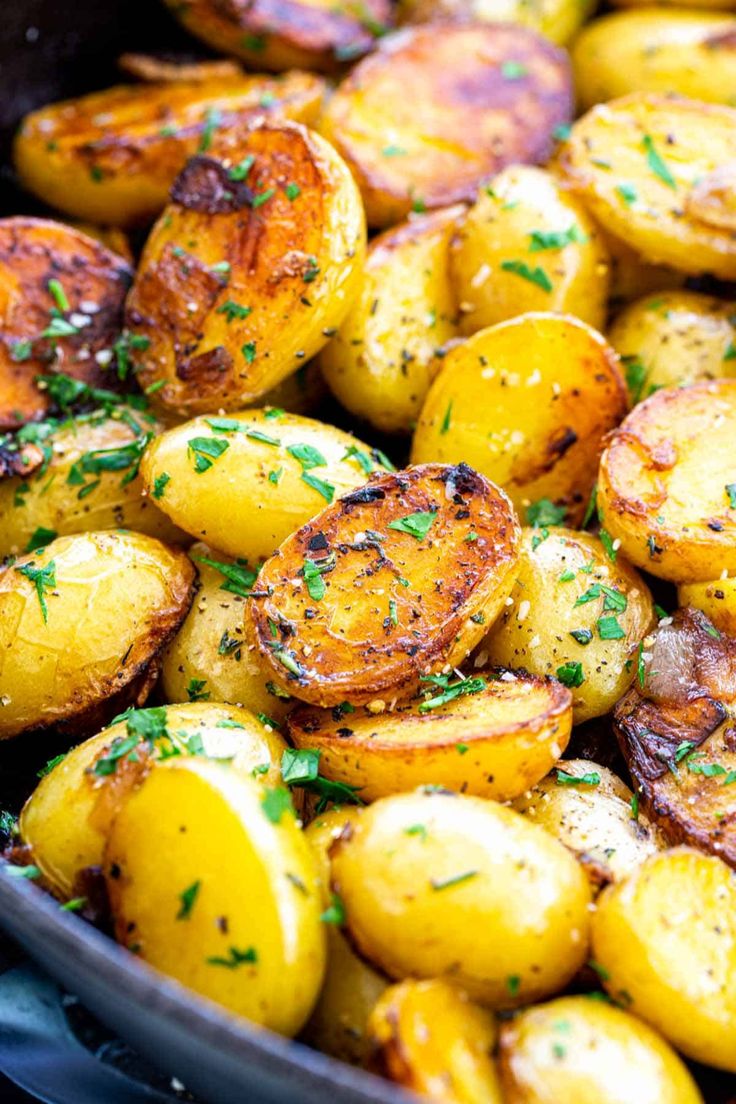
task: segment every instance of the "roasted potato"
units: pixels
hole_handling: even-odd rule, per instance
[[[455,982],[476,999],[493,1007],[514,1007],[556,992],[570,980],[587,955],[590,891],[580,864],[549,834],[502,805],[474,797],[426,790],[384,798],[367,807],[331,849],[333,888],[343,902],[349,934],[359,951],[393,978],[441,978]]]
[[[635,249],[645,260],[693,274],[708,272],[727,280],[736,278],[736,234],[720,225],[720,217],[703,208],[702,194],[720,168],[733,161],[736,138],[736,109],[649,93],[633,93],[592,109],[573,125],[569,139],[561,145],[557,162],[566,186],[579,196],[608,231]],[[701,195],[697,212],[690,209]]]
[[[652,1025],[689,1058],[736,1073],[736,875],[719,859],[683,846],[652,857],[621,883],[607,888],[599,899],[592,923],[593,953],[608,993],[638,1017]]]
[[[705,8],[723,10],[731,10],[736,8],[735,0],[657,0],[657,5],[666,8],[674,7],[675,8],[684,7],[695,9]],[[637,7],[643,5],[650,7],[653,0],[614,0],[614,7]]]
[[[537,499],[553,499],[570,524],[580,523],[589,499],[605,434],[618,424],[626,412],[626,390],[615,354],[598,333],[571,316],[548,313],[530,313],[478,332],[466,342],[450,350],[422,408],[412,445],[412,463],[465,461],[504,488],[521,513]]]
[[[524,530],[516,583],[509,603],[485,640],[476,662],[525,669],[537,675],[555,675],[573,689],[573,715],[575,724],[608,713],[636,675],[636,651],[654,623],[652,599],[644,580],[619,556],[612,561],[600,539],[587,533],[543,526]]]
[[[471,677],[431,676],[422,683],[425,698],[377,715],[364,708],[345,716],[336,711],[304,707],[289,715],[288,730],[291,742],[301,748],[314,748],[320,751],[320,771],[328,778],[357,787],[361,798],[368,801],[428,783],[456,791],[504,801],[517,796],[544,776],[559,758],[569,742],[572,719],[571,692],[554,680],[491,669],[472,672]]]
[[[238,770],[200,758],[178,757],[160,764],[127,799],[115,817],[105,851],[104,868],[117,940],[151,964],[197,992],[256,1023],[293,1036],[305,1022],[316,999],[324,974],[325,942],[320,916],[322,909],[315,859],[295,820],[284,787],[265,788]]]
[[[71,220],[68,224],[78,231],[99,242],[112,252],[123,258],[130,265],[134,265],[134,256],[129,235],[122,229],[112,226],[103,226],[81,220]]]
[[[41,417],[50,408],[49,392],[37,387],[37,377],[61,369],[67,375],[96,386],[107,386],[110,376],[102,367],[113,359],[113,346],[121,328],[124,299],[133,274],[125,261],[85,235],[61,223],[29,217],[0,218],[0,430],[14,428]]]
[[[408,432],[413,428],[432,379],[434,360],[444,344],[458,335],[455,299],[448,272],[448,243],[464,207],[458,205],[413,218],[375,238],[369,247],[361,291],[335,337],[324,348],[319,361],[330,389],[347,409],[384,432]]]
[[[545,170],[527,166],[511,166],[483,186],[453,239],[450,268],[459,302],[462,329],[467,335],[531,310],[567,312],[599,329],[604,326],[610,275],[609,256],[601,235],[579,201],[562,190],[553,175]]]
[[[442,980],[408,981],[390,987],[378,1001],[369,1021],[369,1029],[374,1049],[373,1066],[391,1080],[440,1104],[501,1104],[501,1094],[496,1066],[492,1056],[497,1036],[496,1023],[489,1012],[471,1003],[462,991]]]
[[[399,13],[403,22],[414,23],[434,23],[438,21],[458,20],[463,22],[469,19],[473,21],[521,25],[538,32],[557,45],[565,45],[578,29],[593,7],[591,0],[583,0],[578,4],[563,0],[547,0],[531,5],[522,0],[431,0],[400,0]]]
[[[453,467],[430,463],[393,474],[372,476],[365,486],[342,497],[286,540],[261,569],[248,607],[256,641],[278,685],[311,704],[334,707],[346,700],[380,711],[388,701],[415,692],[422,676],[449,671],[469,653],[498,613],[511,588],[518,555],[519,528],[507,497],[484,478],[463,464]]]
[[[524,1011],[502,1026],[500,1044],[500,1068],[505,1104],[619,1104],[625,1101],[640,1104],[703,1104],[700,1092],[683,1062],[658,1034],[619,1008],[584,996],[570,996]]]
[[[25,117],[17,134],[13,152],[16,169],[24,186],[52,206],[76,218],[123,228],[151,222],[166,205],[170,187],[190,156],[207,153],[218,140],[241,133],[245,123],[266,116],[312,124],[318,115],[324,92],[324,81],[308,73],[290,73],[281,79],[235,72],[229,76],[218,75],[206,80],[168,81],[138,85],[120,85],[39,109]]]
[[[608,339],[622,358],[632,405],[660,388],[727,376],[736,376],[736,305],[710,296],[689,291],[670,291],[647,296],[631,304],[618,315],[608,333]]]
[[[610,304],[613,309],[620,309],[623,305],[646,295],[653,296],[669,290],[683,287],[687,278],[685,274],[670,268],[645,261],[630,246],[606,233],[604,228],[600,227],[599,231],[602,235],[610,256],[611,270]]]
[[[272,554],[284,539],[318,513],[334,497],[363,484],[372,470],[386,471],[379,455],[348,433],[316,421],[271,408],[247,410],[230,416],[204,416],[179,425],[156,438],[147,449],[140,467],[145,486],[159,508],[186,531],[225,552],[255,562]]]
[[[736,429],[736,380],[699,381],[686,387],[660,390],[638,405],[612,435],[601,459],[598,484],[598,509],[609,535],[620,543],[623,554],[637,566],[673,582],[710,581],[722,572],[736,573],[736,485],[734,481],[733,440]]]
[[[736,637],[736,578],[724,578],[708,582],[688,583],[678,586],[678,598],[681,606],[691,606],[704,612],[714,627],[729,636]]]
[[[435,23],[408,28],[382,39],[377,50],[354,68],[327,104],[319,127],[348,163],[359,185],[370,226],[385,226],[397,222],[413,210],[439,207],[475,198],[480,181],[512,162],[542,163],[552,151],[554,127],[569,121],[572,105],[570,76],[566,54],[525,28],[508,24],[469,24]]]
[[[189,609],[194,572],[188,557],[150,537],[126,532],[95,532],[60,538],[0,570],[0,739],[70,721],[78,732],[102,709],[113,707],[122,692],[147,694],[159,653],[173,635]]]
[[[240,132],[228,145],[193,158],[175,181],[171,202],[149,236],[127,304],[128,325],[136,338],[148,341],[138,377],[157,403],[182,414],[239,408],[263,395],[316,354],[343,319],[358,289],[365,245],[365,226],[359,195],[345,163],[322,138],[297,125],[260,123]]]

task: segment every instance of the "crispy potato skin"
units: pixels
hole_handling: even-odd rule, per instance
[[[554,1101],[573,1101],[577,1104],[619,1104],[623,1101],[635,1101],[639,1104],[703,1104],[701,1094],[683,1062],[658,1034],[621,1009],[583,996],[561,997],[544,1005],[525,1010],[502,1027],[500,1041],[500,1068],[505,1104],[550,1104]]]
[[[450,350],[442,361],[443,367],[431,387],[417,424],[412,447],[412,463],[465,461],[505,489],[520,513],[534,500],[546,497],[567,508],[567,521],[576,525],[582,518],[593,484],[605,434],[619,423],[627,408],[625,385],[614,352],[597,332],[571,316],[548,313],[530,313],[478,332],[466,342]]]
[[[48,220],[26,217],[0,218],[0,429],[14,428],[42,416],[49,406],[48,398],[36,387],[35,377],[59,369],[94,386],[110,387],[111,376],[98,365],[94,355],[111,346],[121,330],[124,299],[133,275],[127,263],[97,242],[66,225]],[[53,278],[60,283],[70,308],[61,313],[65,322],[78,315],[75,331],[67,336],[45,338],[41,336],[54,320],[51,312],[59,307],[47,284]],[[82,306],[94,304],[95,310],[85,314]]]
[[[369,1021],[369,1029],[375,1050],[372,1063],[374,1068],[392,1081],[441,1104],[501,1104],[502,1100],[496,1065],[491,1056],[496,1042],[497,1032],[495,1021],[489,1012],[471,1003],[463,992],[442,980],[407,980],[388,989],[376,1004]]]
[[[406,28],[382,39],[377,50],[357,65],[329,101],[318,126],[348,162],[363,196],[369,225],[383,227],[399,221],[420,204],[431,209],[475,198],[479,182],[513,162],[542,162],[551,154],[553,128],[568,121],[571,114],[571,85],[566,55],[526,28],[505,24],[436,24]],[[387,145],[386,117],[391,119],[391,145]],[[503,66],[510,61],[516,64],[504,75]]]
[[[510,166],[482,187],[453,240],[450,255],[450,269],[460,303],[462,332],[469,334],[529,311],[564,311],[601,330],[605,322],[610,276],[609,254],[600,232],[576,198],[564,192],[551,172],[529,166]],[[544,287],[503,268],[504,264],[517,263],[521,256],[529,269],[541,274]]]
[[[656,575],[674,582],[710,581],[724,570],[736,573],[736,517],[726,488],[733,480],[732,448],[736,417],[736,380],[699,381],[686,387],[660,390],[638,405],[612,435],[601,459],[598,484],[598,509],[611,536],[621,541],[622,551],[632,563]]]
[[[454,0],[400,0],[399,11],[402,23],[431,23],[454,20],[464,22],[468,20],[493,23],[506,22],[527,27],[540,33],[557,45],[565,45],[575,33],[591,11],[593,5],[587,0],[578,5],[566,0],[545,0],[533,6],[517,0]]]
[[[687,212],[696,184],[733,159],[736,136],[736,111],[725,106],[646,93],[633,93],[592,109],[573,125],[570,138],[561,145],[556,160],[564,182],[582,200],[606,230],[637,250],[645,260],[693,274],[708,272],[727,280],[736,279],[736,239],[731,231]]]
[[[330,494],[338,495],[363,485],[367,477],[365,467],[385,471],[383,465],[372,457],[370,448],[346,432],[311,419],[264,409],[241,410],[229,418],[203,417],[178,425],[153,441],[140,464],[143,481],[159,507],[192,536],[209,541],[213,547],[255,563],[271,555],[286,538],[322,510]],[[204,438],[226,443],[227,449],[205,470],[197,470],[197,444]],[[314,456],[305,455],[303,463],[291,450],[314,449]],[[319,479],[324,486],[321,492],[308,480]],[[161,490],[161,482],[167,474],[169,478]],[[350,450],[359,451],[362,462]]]
[[[373,476],[366,485],[338,500],[286,540],[260,571],[249,609],[255,641],[272,669],[274,680],[290,693],[314,705],[333,707],[348,699],[355,704],[378,703],[415,692],[421,676],[461,662],[485,632],[478,615],[491,624],[512,587],[518,552],[519,527],[507,497],[489,482],[463,464],[456,467],[428,464],[393,474]],[[323,599],[315,601],[304,585],[303,563],[310,558],[325,565]],[[416,514],[429,527],[417,535],[400,527]]]
[[[166,205],[171,185],[185,163],[203,147],[241,133],[244,123],[266,115],[312,125],[320,109],[325,87],[320,77],[305,73],[286,74],[283,80],[257,75],[234,74],[202,80],[170,80],[140,85],[119,85],[72,100],[49,105],[26,116],[16,138],[12,156],[23,185],[52,206],[76,218],[119,227],[132,227],[150,223]]]
[[[19,558],[13,566],[0,571],[0,684],[3,696],[0,711],[0,739],[67,721],[110,699],[148,668],[183,620],[191,600],[194,569],[185,555],[148,536],[123,532],[97,532],[57,538],[41,551]],[[23,573],[23,568],[48,574],[37,582]],[[44,620],[40,591],[48,614]]]
[[[613,565],[599,539],[588,533],[552,527],[524,530],[512,604],[505,608],[483,643],[477,660],[511,668],[523,668],[537,675],[555,675],[564,664],[581,663],[585,680],[573,690],[573,719],[575,724],[608,713],[636,675],[633,659],[639,644],[655,622],[651,595],[640,575],[619,556]],[[613,611],[625,636],[619,639],[600,639],[599,618],[611,615],[612,602],[626,607]],[[589,594],[590,589],[604,585],[622,597]],[[592,635],[587,644],[570,635],[581,630]]]
[[[690,606],[703,611],[716,628],[729,636],[736,637],[736,578],[727,578],[703,582],[681,584],[678,588],[678,601],[681,606]]]
[[[169,205],[149,236],[126,308],[130,331],[151,341],[138,376],[144,388],[165,381],[153,397],[156,402],[183,415],[237,408],[257,399],[294,372],[326,343],[330,331],[341,323],[359,287],[365,244],[365,225],[359,195],[345,163],[321,137],[296,124],[259,123],[208,154],[194,158],[176,180]],[[231,180],[229,172],[241,173],[248,157],[255,159],[245,181]],[[289,199],[289,186],[299,191]]]
[[[294,1035],[304,1023],[317,996],[324,972],[325,945],[315,859],[291,811],[283,811],[277,823],[263,813],[263,785],[236,770],[199,758],[169,759],[151,772],[118,812],[106,845],[104,867],[117,939],[155,967],[233,1012],[286,1035]],[[183,923],[181,917],[184,890],[200,883]],[[248,956],[236,967],[222,968],[239,954]],[[161,854],[168,856],[163,871]]]
[[[415,217],[375,238],[369,246],[361,291],[336,335],[323,350],[320,359],[323,373],[333,393],[348,410],[385,432],[411,432],[434,374],[436,351],[458,334],[455,297],[448,270],[448,243],[464,207],[457,205]]]
[[[733,919],[736,912],[736,876],[721,860],[683,846],[652,857],[623,882],[607,888],[599,899],[592,923],[594,958],[609,975],[603,984],[614,1000],[624,1000],[630,1011],[653,1026],[687,1057],[736,1073],[736,938]]]

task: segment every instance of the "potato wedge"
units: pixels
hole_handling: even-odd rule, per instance
[[[631,562],[657,576],[676,582],[709,581],[722,572],[736,573],[736,474],[732,454],[736,420],[736,380],[721,379],[693,383],[686,387],[660,390],[638,405],[612,435],[601,459],[598,484],[598,509],[607,530]]]
[[[271,555],[282,541],[316,514],[336,496],[362,485],[372,470],[386,471],[379,455],[351,435],[322,423],[271,408],[246,410],[227,416],[203,416],[175,427],[154,440],[142,458],[141,473],[145,486],[159,508],[192,536],[208,541],[214,548],[254,562]]]
[[[716,629],[729,636],[736,637],[736,578],[726,578],[707,582],[683,584],[678,587],[678,598],[680,606],[690,606],[702,611]]]
[[[569,121],[572,106],[570,76],[565,54],[526,28],[505,24],[435,24],[407,28],[382,39],[376,52],[358,64],[329,101],[318,127],[347,161],[359,185],[370,226],[390,226],[414,210],[439,207],[474,198],[480,181],[512,162],[542,162],[552,153],[554,127]]]
[[[399,12],[402,22],[413,23],[432,23],[449,20],[515,24],[524,26],[543,35],[555,44],[565,45],[575,33],[590,13],[593,5],[587,0],[578,4],[565,0],[542,0],[537,4],[531,5],[522,0],[399,0]]]
[[[235,769],[199,758],[176,758],[159,765],[129,797],[116,815],[106,848],[104,866],[117,939],[144,960],[195,991],[254,1022],[288,1035],[296,1034],[305,1021],[317,997],[324,973],[325,945],[315,859],[290,810],[272,797],[286,790],[265,788]]]
[[[471,1003],[463,992],[443,980],[407,980],[388,989],[379,1000],[370,1017],[369,1029],[375,1050],[373,1064],[377,1071],[404,1087],[443,1104],[501,1104],[501,1094],[496,1065],[492,1057],[497,1037],[496,1025],[491,1013]]]
[[[607,230],[634,248],[644,259],[692,274],[708,272],[727,280],[736,278],[736,238],[730,230],[688,212],[688,204],[696,186],[716,170],[734,159],[736,136],[736,110],[725,106],[646,93],[633,93],[592,109],[573,125],[570,138],[561,145],[557,160],[564,182],[586,205]]]
[[[475,662],[482,666],[489,662],[501,666],[525,669],[537,675],[555,675],[572,688],[574,724],[607,714],[635,677],[637,648],[655,622],[651,595],[642,578],[619,556],[613,564],[599,538],[587,533],[545,526],[523,531],[517,578],[511,601],[485,639]]]
[[[603,969],[604,985],[611,996],[659,1031],[687,1057],[736,1073],[736,875],[720,860],[683,846],[652,857],[627,879],[603,891],[592,921],[593,955]]]
[[[344,162],[322,138],[297,125],[258,123],[212,153],[193,158],[175,181],[171,202],[149,236],[126,308],[130,332],[148,342],[138,376],[145,389],[157,386],[154,401],[183,415],[239,408],[266,393],[317,353],[343,319],[358,289],[365,245],[365,225],[357,189]]]
[[[121,328],[124,299],[133,274],[125,261],[85,235],[61,223],[29,217],[0,218],[0,429],[14,428],[42,416],[49,409],[50,399],[35,383],[37,377],[63,368],[64,374],[97,386],[109,386],[110,377],[101,366],[113,358],[112,348]]]
[[[462,332],[469,334],[529,311],[564,311],[601,330],[605,322],[610,278],[610,259],[603,238],[579,201],[563,191],[551,172],[529,166],[512,166],[504,170],[482,187],[453,241],[450,254],[450,270],[459,299]]]
[[[384,432],[409,432],[413,428],[433,376],[437,351],[458,334],[455,298],[448,271],[448,243],[464,207],[458,205],[415,217],[375,238],[369,246],[361,291],[335,337],[324,347],[319,360],[329,387],[345,408]]]
[[[140,85],[120,85],[36,110],[25,117],[16,137],[13,153],[16,170],[24,186],[52,206],[76,218],[119,227],[131,227],[151,222],[167,204],[170,187],[188,159],[198,153],[206,153],[215,141],[241,132],[245,122],[266,116],[313,124],[320,109],[325,89],[322,79],[307,73],[287,73],[282,80],[237,72],[228,76],[218,75],[206,80],[162,81]]]
[[[448,352],[421,411],[412,446],[412,463],[465,461],[504,489],[521,515],[537,499],[550,499],[563,508],[569,524],[580,523],[589,499],[605,434],[618,424],[627,410],[625,385],[614,352],[597,332],[571,316],[532,312],[484,330]]]
[[[148,536],[123,532],[100,532],[61,537],[0,571],[0,739],[73,720],[77,731],[83,731],[84,719],[101,707],[116,709],[115,695],[135,687],[155,666],[156,656],[174,634],[185,616],[191,600],[194,569],[185,555]]]
[[[427,464],[394,474],[372,476],[365,486],[339,499],[287,540],[262,568],[248,608],[255,638],[277,684],[310,704],[333,707],[347,700],[357,705],[371,702],[376,710],[393,697],[411,695],[418,687],[421,676],[448,670],[463,660],[498,613],[511,588],[518,554],[519,528],[506,495],[468,467]]]

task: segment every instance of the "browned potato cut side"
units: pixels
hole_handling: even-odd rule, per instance
[[[359,705],[413,693],[421,677],[461,662],[496,617],[513,583],[520,531],[507,497],[492,484],[462,463],[456,467],[428,464],[393,474],[373,476],[365,486],[339,499],[287,540],[261,569],[249,608],[255,639],[280,686],[311,704],[333,707],[347,700]]]

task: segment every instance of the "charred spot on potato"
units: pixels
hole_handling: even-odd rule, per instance
[[[232,213],[252,205],[253,193],[245,181],[234,179],[222,163],[212,157],[196,156],[190,160],[178,176],[171,189],[171,200],[188,209],[206,214]]]

